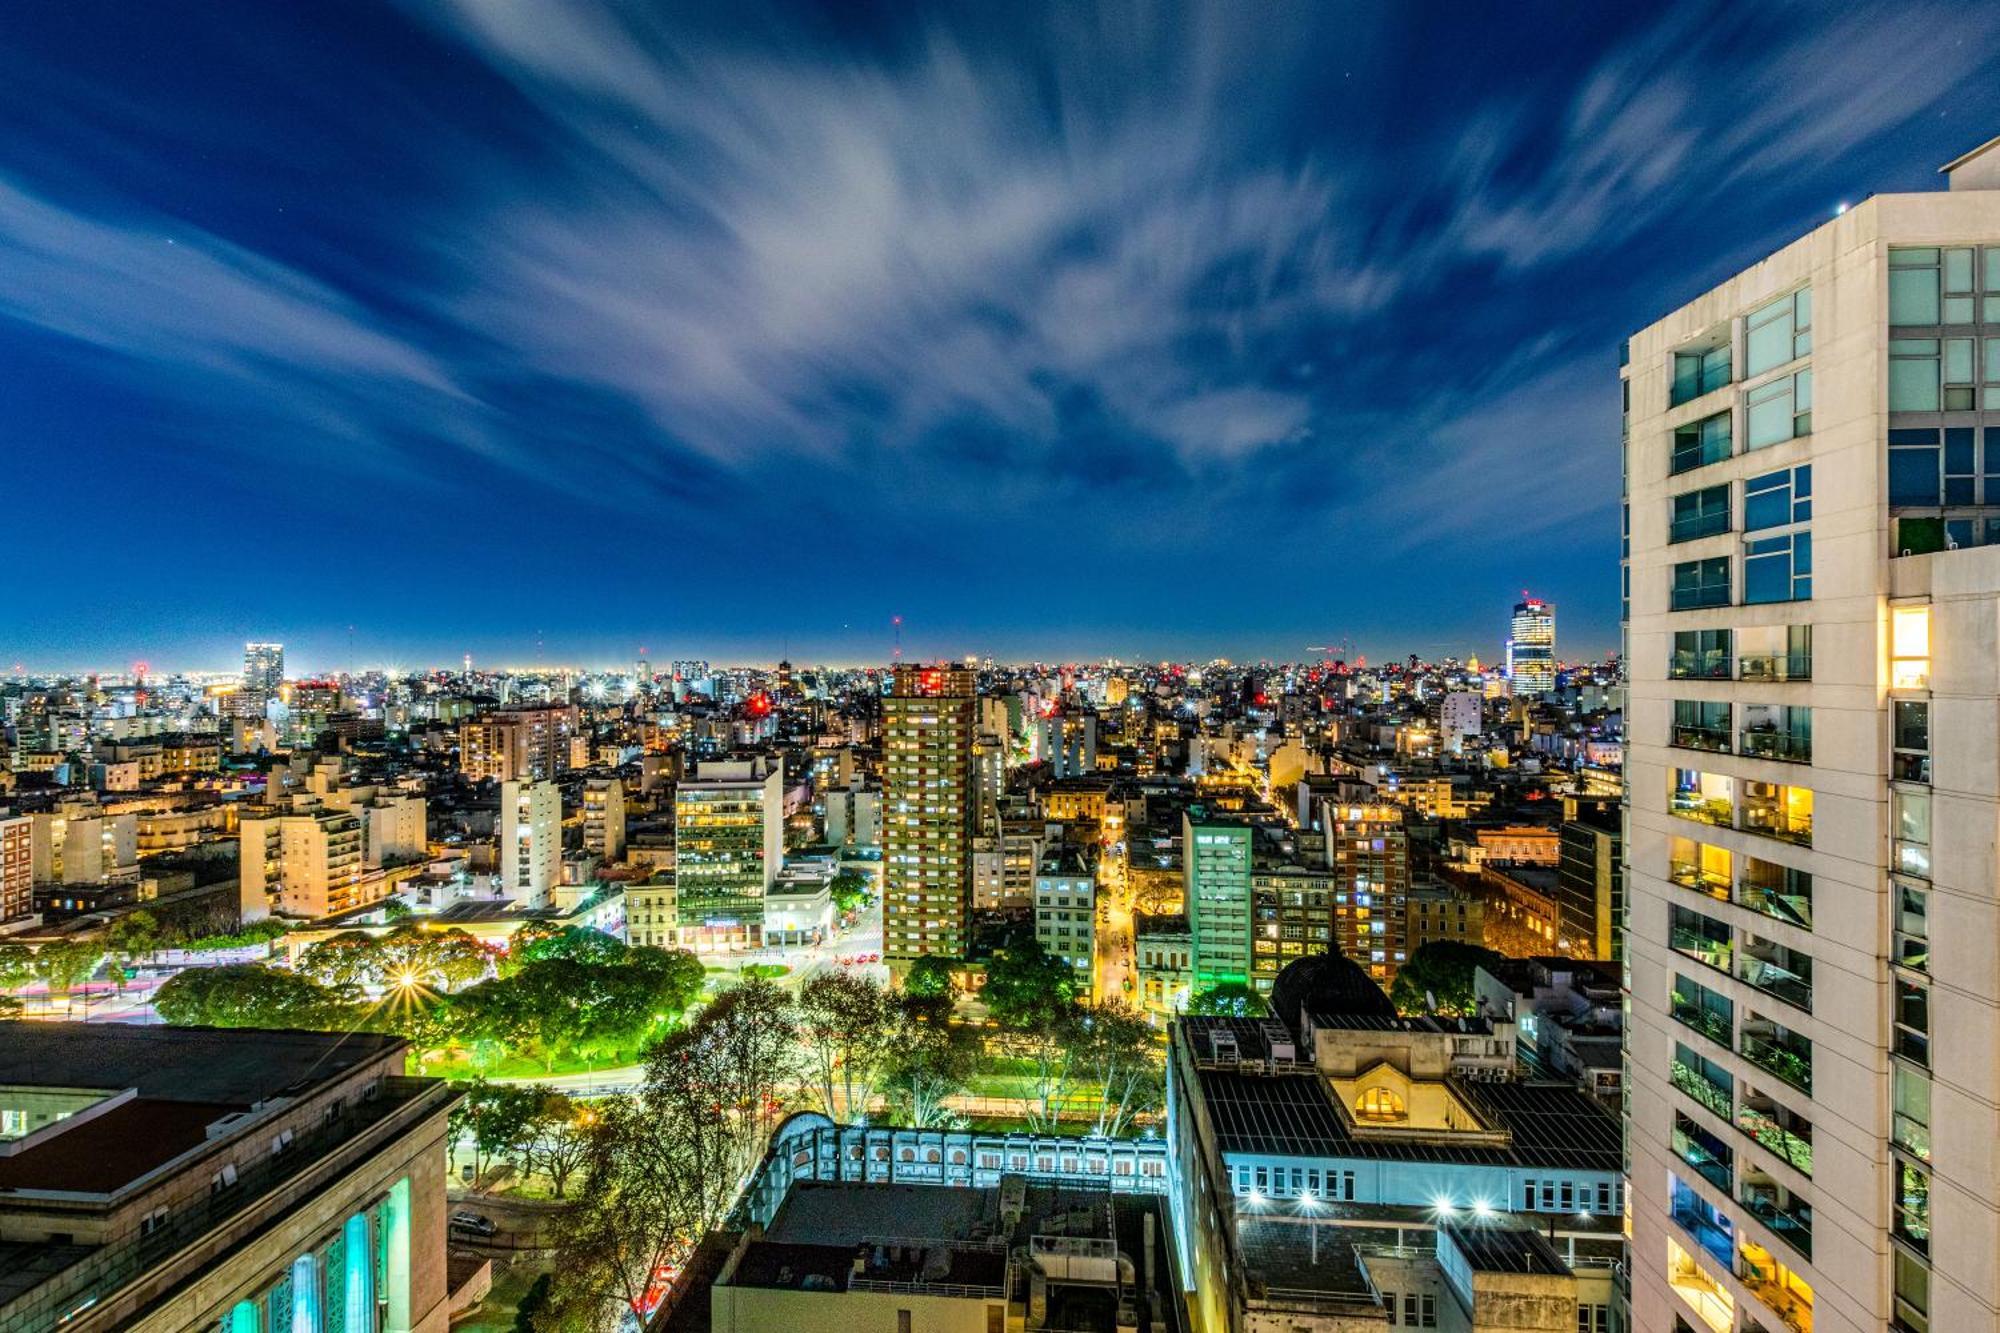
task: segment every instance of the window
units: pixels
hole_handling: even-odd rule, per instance
[[[1674,376],[1670,394],[1670,406],[1678,406],[1731,383],[1731,366],[1730,347],[1726,341],[1721,345],[1710,349],[1676,353],[1674,360]]]
[[[1745,375],[1754,376],[1808,354],[1811,349],[1811,292],[1807,289],[1791,294],[1756,311],[1749,315]]]
[[[1813,793],[1806,788],[1745,779],[1743,786],[1740,827],[1744,830],[1810,847],[1813,804]]]
[[[1936,247],[1891,248],[1889,262],[1890,325],[1937,325],[1941,319],[1940,252]]]
[[[1744,704],[1742,711],[1742,733],[1739,739],[1739,753],[1794,763],[1809,763],[1812,755],[1812,714],[1809,706],[1769,704]]]
[[[1745,604],[1761,604],[1811,599],[1811,540],[1809,532],[1797,532],[1773,537],[1750,540],[1745,543],[1743,599]]]
[[[1925,690],[1929,688],[1930,644],[1930,607],[1925,605],[1894,607],[1891,612],[1892,690]]]
[[[1676,816],[1727,828],[1733,826],[1733,781],[1729,776],[1676,768],[1670,774],[1670,812]]]
[[[1731,674],[1731,631],[1725,629],[1676,631],[1673,637],[1673,649],[1668,676],[1674,679],[1729,679]]]
[[[1894,1040],[1893,1049],[1896,1054],[1928,1068],[1930,1063],[1928,1020],[1928,987],[1923,984],[1897,976],[1892,978],[1894,1003]]]
[[[1811,430],[1812,371],[1807,369],[1760,386],[1746,394],[1746,449],[1755,450],[1808,434]]]
[[[1677,747],[1725,752],[1730,750],[1731,704],[1724,702],[1675,700],[1673,704],[1673,723],[1670,733],[1670,744]]]
[[[1929,1333],[1928,1309],[1930,1301],[1930,1271],[1922,1260],[1898,1247],[1892,1247],[1892,1263],[1896,1326],[1912,1333]]]
[[[1807,521],[1811,518],[1811,466],[1803,466],[1781,470],[1748,480],[1745,485],[1744,528],[1746,532]]]
[[[1971,247],[1946,248],[1942,254],[1942,282],[1943,292],[1941,322],[1947,325],[1959,325],[1975,323],[1974,274],[1975,250]]]
[[[1732,933],[1729,925],[1677,904],[1669,904],[1669,947],[1684,956],[1724,972],[1730,971],[1732,948]]]
[[[1927,700],[1892,700],[1892,777],[1899,781],[1925,783],[1930,781],[1929,725]]]
[[[1897,881],[1891,884],[1895,907],[1893,963],[1917,972],[1927,972],[1928,960],[1927,892],[1920,888]]]
[[[1925,879],[1930,878],[1931,864],[1930,854],[1932,805],[1930,792],[1896,789],[1891,792],[1893,854],[1892,866],[1899,873]]]
[[[1679,610],[1729,605],[1729,557],[1714,557],[1707,559],[1677,563],[1674,567],[1670,609]]]
[[[1926,1162],[1930,1161],[1931,1082],[1925,1074],[1897,1062],[1892,1062],[1892,1133],[1895,1146]]]
[[[1725,484],[1673,496],[1669,540],[1675,543],[1729,531],[1730,522],[1729,487]]]
[[[1939,339],[1890,339],[1889,408],[1892,412],[1938,412],[1942,405],[1941,382],[1942,364]]]
[[[1894,1233],[1919,1253],[1927,1256],[1929,1247],[1929,1174],[1913,1163],[1897,1161]]]
[[[1669,475],[1675,475],[1728,458],[1732,453],[1731,413],[1725,411],[1675,429]]]
[[[1943,355],[1943,408],[1947,411],[1971,411],[1975,405],[1975,364],[1976,340],[1968,337],[1942,339]]]

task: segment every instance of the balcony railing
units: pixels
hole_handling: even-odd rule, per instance
[[[1776,1314],[1795,1333],[1812,1333],[1812,1299],[1810,1290],[1795,1280],[1787,1282],[1781,1271],[1773,1273],[1745,1258],[1740,1265],[1739,1278],[1747,1289]]]
[[[1792,763],[1810,763],[1812,755],[1811,737],[1775,731],[1743,731],[1740,737],[1740,753],[1746,756],[1770,759]]]
[[[1777,1236],[1798,1250],[1801,1256],[1809,1260],[1812,1255],[1812,1211],[1810,1205],[1795,1198],[1787,1200],[1784,1194],[1774,1188],[1745,1183],[1738,1201]]]
[[[1672,926],[1670,930],[1670,947],[1673,951],[1724,973],[1731,971],[1732,945],[1728,939],[1715,939],[1696,930],[1681,926]]]
[[[1812,1093],[1811,1043],[1808,1039],[1792,1034],[1789,1040],[1770,1034],[1746,1031],[1741,1035],[1741,1053],[1748,1061],[1774,1075],[1807,1095]]]
[[[1747,944],[1737,957],[1737,979],[1786,1003],[1810,1013],[1812,1002],[1811,959],[1781,946],[1768,944],[1753,946],[1770,951],[1766,953],[1752,952],[1753,945]]]
[[[1726,511],[1700,514],[1670,519],[1669,544],[1675,544],[1708,536],[1726,533],[1731,530],[1729,515]]]
[[[1813,1152],[1810,1122],[1774,1105],[1770,1110],[1759,1109],[1747,1101],[1735,1109],[1734,1122],[1740,1130],[1778,1158],[1809,1178],[1812,1174]]]
[[[1690,724],[1674,724],[1670,733],[1670,744],[1675,747],[1725,753],[1730,751],[1730,737],[1727,727],[1713,727]]]
[[[1732,1190],[1732,1156],[1727,1148],[1705,1142],[1705,1135],[1693,1133],[1677,1123],[1672,1135],[1672,1146],[1678,1156],[1712,1184],[1726,1193]]]
[[[1670,862],[1669,879],[1674,884],[1703,893],[1722,901],[1728,901],[1731,885],[1727,875],[1703,869],[1697,862],[1676,860]]]
[[[1712,1112],[1725,1119],[1730,1118],[1732,1097],[1729,1091],[1710,1080],[1707,1076],[1679,1060],[1674,1060],[1669,1077],[1674,1085]]]
[[[1725,1047],[1730,1044],[1732,1023],[1730,1017],[1710,1009],[1690,997],[1684,996],[1677,989],[1672,996],[1671,1013],[1676,1020]]]
[[[1675,611],[1724,607],[1730,605],[1730,595],[1728,586],[1702,585],[1672,588],[1670,598],[1670,609]]]
[[[1739,660],[1740,679],[1747,681],[1776,682],[1809,681],[1812,674],[1811,654],[1777,654],[1773,655],[1744,655]]]
[[[1740,829],[1798,845],[1810,847],[1812,840],[1812,820],[1810,814],[1793,814],[1781,803],[1745,803],[1741,813]]]
[[[1704,797],[1698,792],[1675,791],[1672,797],[1669,811],[1676,816],[1724,828],[1734,827],[1733,810],[1729,800],[1717,797]]]
[[[1748,871],[1737,887],[1735,901],[1740,905],[1777,920],[1810,930],[1813,924],[1811,874],[1775,866],[1779,873],[1767,879],[1754,878]]]
[[[1685,680],[1730,680],[1733,674],[1732,662],[1726,654],[1710,654],[1697,661],[1690,655],[1676,653],[1670,661],[1668,679]]]

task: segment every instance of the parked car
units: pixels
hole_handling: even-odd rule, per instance
[[[467,1211],[458,1211],[451,1215],[449,1223],[451,1229],[469,1233],[486,1239],[497,1235],[498,1227],[489,1217]]]

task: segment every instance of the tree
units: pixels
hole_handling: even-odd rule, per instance
[[[1419,946],[1400,968],[1389,995],[1399,1013],[1417,1015],[1433,1013],[1451,1016],[1471,1015],[1476,1009],[1474,973],[1478,967],[1500,961],[1504,956],[1479,946],[1450,941],[1431,941]]]
[[[376,936],[365,930],[346,930],[313,944],[300,955],[296,971],[322,986],[367,986],[380,984],[382,972],[381,948]]]
[[[322,1030],[351,1028],[357,1016],[351,993],[320,985],[299,974],[255,964],[237,964],[218,967],[186,969],[165,981],[155,994],[154,1009],[163,1021],[175,1025]]]
[[[527,1169],[548,1179],[557,1199],[562,1199],[573,1175],[582,1167],[588,1151],[590,1134],[598,1115],[594,1107],[576,1101],[562,1092],[526,1089],[531,1102],[516,1146]]]
[[[537,962],[558,959],[599,966],[615,964],[623,960],[628,947],[611,935],[591,928],[571,926],[548,932],[537,930],[525,942],[522,938],[532,927],[524,927],[515,936],[512,951],[524,962]]]
[[[35,977],[45,984],[51,996],[60,994],[66,996],[71,989],[91,976],[106,956],[107,948],[104,938],[99,935],[81,935],[52,940],[37,946],[33,957],[32,968]]]
[[[488,1160],[518,1150],[537,1105],[539,1094],[526,1088],[491,1083],[476,1079],[466,1087],[464,1094],[450,1114],[448,1126],[454,1141],[469,1140],[473,1145],[475,1178],[484,1178]]]
[[[867,877],[852,869],[845,869],[838,872],[831,881],[829,887],[833,904],[838,912],[844,915],[859,910],[866,905],[870,897]]]
[[[137,909],[120,917],[112,923],[107,934],[107,941],[112,951],[119,956],[126,966],[130,966],[140,958],[152,954],[160,945],[162,934],[158,921],[150,911]]]
[[[991,1015],[1004,1027],[1018,1031],[1034,1031],[1062,1022],[1074,1008],[1079,985],[1074,967],[1061,959],[1049,954],[1039,942],[1029,938],[997,954],[987,963],[985,988],[980,995]]]
[[[949,998],[955,994],[955,973],[962,960],[927,953],[917,959],[905,977],[903,990],[908,995],[926,998]]]
[[[1080,1021],[1080,1057],[1085,1078],[1104,1089],[1096,1129],[1097,1133],[1119,1138],[1128,1132],[1136,1116],[1159,1108],[1164,1102],[1164,1063],[1151,1023],[1140,1010],[1115,1000],[1087,1012]]]
[[[513,1333],[536,1333],[538,1322],[537,1316],[549,1305],[552,1277],[549,1272],[540,1273],[517,1305],[513,1326]]]
[[[820,1095],[821,1109],[836,1122],[852,1122],[866,1113],[897,1038],[898,1007],[893,997],[877,982],[841,971],[817,973],[802,985],[798,998],[799,1040]]]
[[[1187,1012],[1194,1015],[1233,1017],[1259,1017],[1268,1014],[1268,1007],[1262,997],[1252,988],[1242,982],[1222,982],[1205,988],[1194,995],[1188,1004]]]
[[[15,941],[0,941],[0,990],[13,990],[26,985],[35,979],[34,951],[28,945]]]
[[[483,977],[491,960],[483,946],[462,929],[431,930],[415,924],[405,924],[374,940],[375,984],[406,989],[452,990]]]
[[[947,1109],[947,1099],[963,1091],[976,1068],[978,1049],[976,1040],[969,1031],[950,1022],[950,1001],[908,996],[902,1003],[894,1043],[887,1062],[885,1082],[905,1124],[918,1129],[952,1128],[959,1118]]]

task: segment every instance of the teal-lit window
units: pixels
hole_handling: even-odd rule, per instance
[[[1674,610],[1693,609],[1728,605],[1730,597],[1729,584],[1729,561],[1726,556],[1678,563],[1674,566],[1670,606]]]
[[[1942,404],[1945,411],[1970,411],[1975,407],[1976,362],[1977,340],[1968,336],[1942,339]]]
[[[1952,247],[1942,251],[1942,280],[1941,323],[1948,325],[1968,325],[1975,322],[1975,250],[1971,247]]]
[[[1982,407],[1988,411],[2000,410],[2000,337],[1990,337],[1983,340],[1982,395]],[[2000,323],[2000,297],[1988,297],[1988,301],[1994,308],[1988,316],[1988,322]]]
[[[1770,382],[1750,391],[1746,397],[1746,448],[1753,450],[1808,434],[1811,430],[1812,372],[1809,368]]]
[[[1811,514],[1811,466],[1804,466],[1781,470],[1748,480],[1745,487],[1744,528],[1746,532],[1810,520]]]
[[[1669,473],[1675,475],[1729,458],[1732,452],[1731,413],[1722,412],[1676,429]]]
[[[1731,362],[1729,345],[1725,345],[1704,351],[1675,353],[1674,374],[1670,397],[1670,406],[1678,406],[1731,383]]]
[[[1673,496],[1669,543],[1676,543],[1728,531],[1730,526],[1729,487],[1725,484]]]
[[[1890,339],[1889,392],[1890,411],[1937,411],[1941,409],[1941,357],[1939,339]]]
[[[1811,293],[1809,288],[1785,297],[1753,312],[1748,319],[1745,376],[1754,376],[1808,354],[1811,349]]]
[[[1811,598],[1811,542],[1809,532],[1796,532],[1773,537],[1750,540],[1745,545],[1743,601],[1748,604],[1805,600]]]
[[[1941,318],[1940,251],[1935,247],[1891,248],[1889,260],[1890,323],[1894,325],[1926,326],[1939,324]]]

